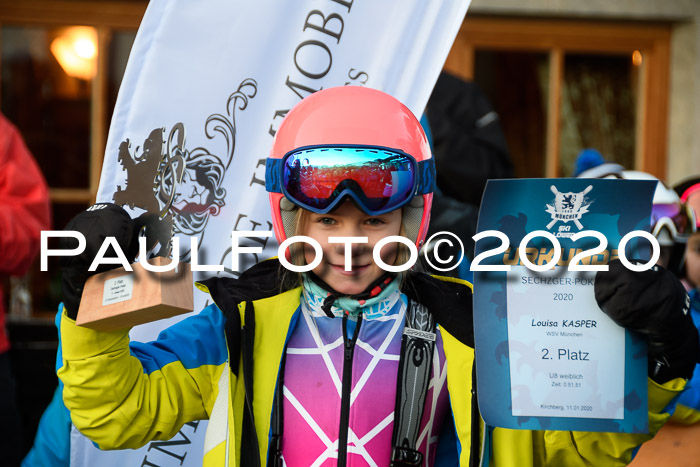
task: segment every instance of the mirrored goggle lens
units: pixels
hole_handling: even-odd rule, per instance
[[[657,204],[653,206],[651,219],[653,227],[659,224],[666,224],[671,229],[674,236],[681,235],[688,235],[692,233],[692,226],[694,222],[692,215],[688,209],[687,205],[678,203],[672,204]],[[671,221],[666,223],[666,220]]]
[[[317,210],[326,210],[340,196],[349,192],[369,212],[384,212],[395,209],[409,201],[414,193],[416,174],[416,161],[408,155],[383,149],[348,147],[331,147],[306,149],[288,154],[283,160],[283,168],[282,183],[288,197],[305,207]]]

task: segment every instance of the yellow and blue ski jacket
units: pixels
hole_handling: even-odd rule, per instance
[[[162,332],[157,340],[146,344],[129,342],[128,330],[108,332],[79,327],[63,313],[60,318],[61,354],[62,364],[57,373],[64,384],[63,398],[75,426],[102,449],[138,448],[153,440],[166,440],[174,437],[186,422],[209,419],[204,445],[204,466],[268,465],[276,389],[287,345],[301,308],[302,287],[280,292],[277,261],[265,261],[245,272],[239,280],[218,278],[205,281],[198,286],[210,294],[214,304]],[[450,427],[438,431],[445,440],[434,459],[434,465],[486,466],[503,467],[627,465],[641,444],[652,437],[669,417],[673,401],[683,388],[685,381],[677,378],[661,386],[648,379],[650,435],[610,433],[512,430],[485,426],[479,414],[475,393],[471,289],[469,284],[455,279],[435,278],[421,274],[410,274],[403,288],[404,293],[427,305],[434,316],[446,362],[446,384],[449,395]]]
[[[700,422],[700,364],[697,364],[692,377],[688,382],[685,389],[678,399],[676,409],[671,418],[672,422],[688,425],[696,424]],[[696,288],[688,292],[691,303],[690,312],[695,326],[700,333],[700,290]]]

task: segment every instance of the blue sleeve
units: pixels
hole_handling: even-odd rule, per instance
[[[130,342],[130,353],[141,361],[145,373],[150,374],[170,363],[179,360],[186,369],[191,369],[204,365],[219,365],[226,362],[228,355],[224,336],[225,316],[213,303],[199,313],[187,318],[162,331],[156,340],[148,343]]]
[[[700,365],[696,365],[692,378],[689,380],[685,390],[683,391],[678,399],[678,403],[695,411],[700,411]],[[700,333],[700,311],[694,307],[691,310],[691,316],[695,325]]]
[[[22,462],[21,467],[48,466],[46,467],[70,466],[70,434],[71,426],[70,413],[64,404],[62,399],[63,383],[59,378],[58,385],[50,402],[41,417],[32,447]],[[62,357],[61,346],[59,341],[56,362],[56,371],[62,366]],[[55,325],[59,328],[61,312],[64,304],[60,304],[58,313],[55,320]]]
[[[218,391],[218,382],[226,363],[228,354],[224,331],[226,319],[219,309],[212,305],[162,331],[156,340],[148,343],[129,342],[128,330],[105,332],[79,326],[62,312],[60,325],[62,358],[58,374],[64,384],[63,399],[75,427],[102,449],[138,448],[155,439],[164,440],[172,438],[185,422],[207,418],[213,408]]]
[[[33,446],[22,462],[22,467],[34,467],[38,466],[49,467],[70,466],[70,431],[71,427],[70,414],[63,402],[62,397],[63,384],[59,381],[59,385],[55,391],[52,399],[41,418],[37,430]]]

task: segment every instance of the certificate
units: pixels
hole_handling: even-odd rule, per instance
[[[474,272],[474,318],[478,400],[484,421],[489,425],[508,428],[620,432],[648,432],[646,347],[643,338],[618,326],[598,308],[594,295],[595,271],[575,270],[603,266],[620,255],[630,258],[649,258],[649,243],[633,232],[648,229],[654,185],[645,181],[576,179],[490,180],[486,188],[480,212],[478,231],[491,236],[495,230],[505,237],[483,238],[476,241],[476,257],[472,265]],[[622,240],[628,245],[621,254],[618,248]]]
[[[512,410],[513,415],[522,416],[575,417],[624,419],[624,386],[625,340],[624,330],[600,312],[595,301],[593,289],[594,273],[558,271],[535,272],[523,266],[514,266],[507,276],[508,336]]]

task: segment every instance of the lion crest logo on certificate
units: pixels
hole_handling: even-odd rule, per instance
[[[630,180],[583,180],[520,179],[516,180],[492,180],[487,183],[480,211],[474,263],[474,311],[475,343],[478,399],[484,421],[491,426],[515,429],[592,431],[639,433],[648,431],[646,350],[643,338],[617,325],[598,308],[594,295],[595,273],[616,257],[648,257],[648,246],[636,232],[648,228],[654,184]],[[622,198],[636,201],[621,206],[618,200]],[[621,253],[617,245],[629,245]],[[595,203],[586,194],[595,193]]]
[[[549,187],[556,197],[552,203],[547,205],[546,211],[551,215],[551,222],[547,225],[547,229],[551,229],[557,222],[561,222],[565,223],[572,222],[577,226],[579,230],[583,230],[583,226],[579,219],[587,212],[592,201],[585,197],[592,189],[592,185],[587,186],[583,191],[577,193],[571,192],[561,192],[553,184]],[[572,232],[567,235],[557,235],[560,236],[570,236],[574,234]],[[566,230],[560,226],[560,232]]]

